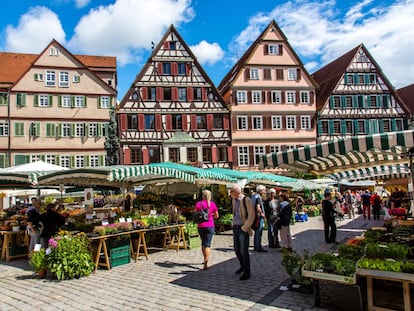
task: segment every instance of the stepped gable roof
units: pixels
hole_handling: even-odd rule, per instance
[[[270,28],[274,28],[279,33],[287,47],[292,53],[296,60],[300,66],[303,72],[307,74],[310,80],[315,87],[317,87],[317,83],[309,73],[308,73],[300,59],[294,50],[290,45],[287,38],[283,32],[273,19],[269,24],[258,37],[250,46],[246,51],[239,59],[236,63],[221,81],[218,88],[222,94],[229,88],[232,83],[236,78],[238,74],[240,74],[241,70],[246,63],[251,54],[254,50],[257,45],[262,41],[262,39]]]
[[[30,68],[45,50],[45,48],[41,53],[37,54],[16,53],[4,52],[0,52],[0,84],[11,86],[19,80]],[[116,57],[106,56],[75,55],[71,53],[54,39],[47,47],[49,47],[52,43],[56,43],[63,49],[80,61],[84,65],[93,71],[106,70],[111,69],[116,70]]]
[[[409,110],[409,111],[412,115],[414,112],[414,84],[412,84],[407,86],[406,86],[397,90],[397,93],[403,101],[405,105]]]
[[[337,84],[348,67],[353,59],[358,50],[361,48],[362,44],[349,51],[330,63],[326,65],[314,73],[313,72],[312,76],[318,84],[319,88],[316,93],[317,111],[321,110],[324,104],[327,100],[334,90]]]

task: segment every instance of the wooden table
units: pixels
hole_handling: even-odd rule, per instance
[[[26,231],[0,231],[0,234],[2,237],[1,241],[2,247],[1,259],[4,260],[8,261],[11,259],[25,257],[29,256],[28,255],[28,237]],[[19,254],[10,255],[10,246],[14,244],[15,245],[19,245],[22,240],[23,239],[24,246],[26,246],[27,250],[25,253]]]

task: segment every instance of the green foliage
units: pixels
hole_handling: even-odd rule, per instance
[[[338,246],[338,253],[340,257],[352,259],[357,260],[363,256],[364,252],[364,246],[360,245],[353,245],[341,244],[339,245]]]
[[[307,271],[317,271],[347,276],[353,276],[355,272],[356,263],[358,258],[354,257],[355,258],[349,258],[339,257],[332,254],[318,253],[308,258],[305,262],[304,267]]]
[[[230,225],[231,225],[233,219],[233,215],[230,213],[226,213],[217,220],[217,224]]]
[[[72,235],[66,232],[64,235],[60,235],[54,239],[57,243],[56,247],[51,247],[51,252],[48,256],[48,269],[55,275],[58,280],[72,279],[90,275],[93,271],[95,267],[91,255],[90,246],[90,242],[85,234]]]
[[[412,254],[412,249],[406,245],[399,244],[395,243],[386,243],[382,244],[374,243],[368,243],[365,249],[365,253],[366,257],[371,258],[380,258],[401,259],[405,259]]]
[[[414,273],[414,263],[407,261],[398,261],[390,259],[368,258],[363,258],[358,261],[358,267],[364,269],[371,269],[384,271],[397,272],[410,273]]]
[[[45,251],[45,249],[39,249],[41,250],[32,252],[30,258],[29,263],[36,272],[38,272],[41,270],[47,269],[48,263],[47,257]]]
[[[198,235],[198,227],[196,223],[190,222],[186,223],[184,230],[186,235],[187,234],[189,236],[194,236]]]

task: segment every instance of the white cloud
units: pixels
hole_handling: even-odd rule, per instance
[[[212,65],[221,60],[224,56],[224,52],[218,43],[209,43],[204,40],[203,40],[196,45],[190,47],[191,50],[195,55],[200,64],[205,65]]]
[[[75,0],[75,6],[78,8],[82,8],[86,6],[90,3],[90,0]]]
[[[366,0],[347,8],[345,12],[340,11],[333,0],[320,2],[299,0],[297,1],[290,1],[276,7],[270,12],[266,14],[260,13],[250,19],[248,25],[235,39],[231,44],[234,53],[233,58],[240,56],[257,37],[273,18],[276,21],[303,62],[314,66],[307,69],[313,71],[330,62],[361,43],[366,46],[392,84],[398,88],[413,83],[414,62],[412,56],[414,52],[414,45],[411,40],[414,36],[412,21],[414,14],[414,0],[397,0],[386,6],[378,6],[373,0]],[[317,61],[319,66],[314,67]]]
[[[30,53],[41,52],[52,39],[55,39],[62,44],[65,44],[65,33],[58,17],[56,14],[47,8],[38,6],[32,8],[25,14],[20,17],[18,25],[15,27],[8,25],[5,31],[5,43],[4,50],[12,52]]]
[[[68,45],[70,50],[83,51],[88,53],[92,53],[117,56],[118,63],[122,65],[136,61],[137,56],[145,49],[150,49],[152,40],[157,44],[168,27],[172,24],[177,28],[181,23],[189,21],[194,17],[194,12],[190,6],[191,0],[117,0],[114,4],[107,6],[101,6],[92,10],[80,20],[75,29],[75,33]]]

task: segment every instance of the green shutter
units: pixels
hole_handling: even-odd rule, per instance
[[[14,157],[14,164],[15,166],[18,165],[29,163],[30,159],[30,157],[29,155],[21,154],[16,154]]]
[[[346,120],[341,120],[340,123],[341,121],[341,125],[342,135],[345,135],[346,133]]]
[[[346,97],[347,96],[343,95],[341,97],[341,107],[342,109],[346,109]]]
[[[71,99],[71,108],[74,108],[75,106],[75,96],[72,96]]]
[[[73,168],[75,167],[75,156],[70,156],[70,167]]]
[[[87,98],[88,97],[84,96],[84,106],[86,109],[87,105]]]
[[[378,121],[378,125],[379,133],[383,133],[384,131],[384,121],[383,119],[379,119]]]
[[[328,133],[329,135],[333,135],[334,133],[334,120],[329,120],[328,123]]]
[[[333,109],[334,107],[334,100],[333,96],[330,96],[329,101],[329,108]]]
[[[105,156],[103,155],[99,155],[99,166],[105,166]]]
[[[317,129],[318,133],[317,131],[317,136],[321,135],[322,133],[322,122],[323,121],[319,120],[317,122]]]
[[[98,99],[98,108],[102,108],[102,96],[99,96]]]
[[[344,75],[344,84],[348,84],[348,75],[346,72]]]
[[[97,123],[96,125],[97,129],[96,135],[97,137],[102,136],[102,125],[101,123]]]
[[[36,93],[34,96],[34,104],[33,102],[34,107],[38,107],[38,96]]]
[[[376,95],[376,106],[377,108],[381,108],[381,96],[380,95]]]
[[[61,137],[63,136],[62,129],[63,131],[63,127],[61,123],[59,124],[58,125],[58,136]]]
[[[365,133],[368,135],[372,134],[371,131],[372,131],[371,126],[371,121],[369,120],[365,120]]]
[[[36,124],[35,122],[36,136],[39,137],[41,136],[40,129],[40,122],[37,122]]]
[[[7,98],[7,94],[5,93],[0,93],[0,105],[7,105],[6,98]]]
[[[60,94],[58,97],[58,107],[62,107],[62,97]]]
[[[61,162],[60,164],[60,155],[55,155],[55,158],[56,164],[60,166]]]
[[[21,107],[26,106],[26,94],[24,93],[16,93],[16,105],[17,107]]]
[[[75,136],[75,123],[72,123],[70,126],[70,136],[73,137]]]
[[[382,96],[383,103],[383,107],[385,108],[389,108],[390,106],[390,96],[387,94]]]
[[[358,120],[355,120],[353,121],[354,125],[354,135],[359,135],[359,131]]]
[[[391,131],[394,131],[392,132],[396,131],[397,127],[396,120],[395,119],[391,119]]]

